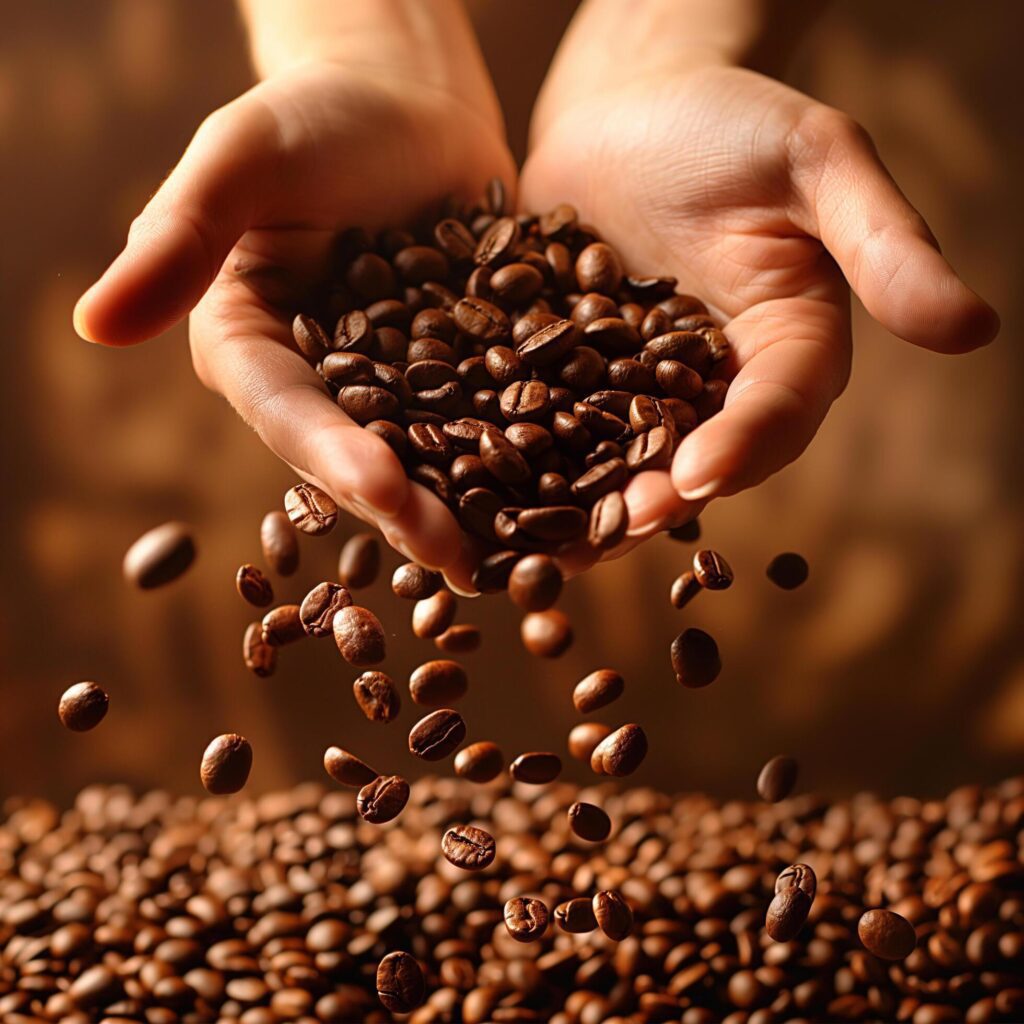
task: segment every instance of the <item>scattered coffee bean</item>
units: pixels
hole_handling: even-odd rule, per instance
[[[808,563],[801,555],[790,552],[777,555],[770,563],[767,569],[768,578],[780,588],[788,590],[797,588],[807,580],[809,573]]]
[[[211,741],[204,752],[200,769],[201,781],[206,790],[215,795],[224,795],[236,793],[244,787],[250,774],[253,757],[252,749],[248,741],[238,734],[230,733],[220,735]]]
[[[443,584],[443,578],[441,573],[429,570],[413,562],[408,562],[397,568],[392,577],[392,590],[398,597],[409,600],[420,601],[431,597],[438,592]]]
[[[607,814],[600,808],[593,804],[577,801],[568,808],[568,822],[575,835],[589,842],[602,842],[609,836],[611,829],[611,822]]]
[[[562,764],[561,759],[556,754],[548,752],[530,752],[522,754],[514,760],[510,766],[510,774],[515,781],[530,784],[545,784],[553,781],[561,774]]]
[[[353,684],[353,693],[357,703],[368,720],[376,722],[390,722],[396,718],[400,709],[400,698],[392,679],[384,673],[377,671],[368,671],[357,677]]]
[[[358,813],[363,819],[372,824],[382,824],[392,820],[400,814],[408,801],[410,793],[409,785],[402,777],[393,775],[389,776],[379,775],[361,787],[356,802]]]
[[[527,613],[521,622],[520,633],[523,645],[529,653],[539,657],[556,658],[563,654],[573,642],[573,631],[567,616],[556,608],[544,611]]]
[[[689,628],[675,638],[671,646],[671,663],[679,683],[690,688],[699,688],[709,685],[717,678],[721,670],[721,662],[717,644],[709,634],[697,628]]]
[[[378,773],[354,755],[340,747],[332,746],[325,751],[323,761],[325,770],[332,779],[340,784],[355,788],[362,788],[378,777]]]
[[[240,567],[236,574],[236,588],[240,596],[250,604],[256,607],[266,607],[273,603],[274,597],[272,585],[259,569],[249,563]]]
[[[770,803],[776,803],[788,797],[795,786],[799,767],[795,759],[784,755],[779,755],[768,761],[762,768],[757,780],[757,792],[762,799]]]
[[[594,722],[584,722],[573,727],[569,734],[567,743],[570,754],[573,758],[589,763],[595,749],[613,731],[610,727],[602,723]]]
[[[811,897],[799,887],[793,886],[779,891],[771,901],[766,915],[765,926],[770,937],[777,942],[790,942],[797,936],[807,919],[812,903]]]
[[[620,674],[611,669],[599,669],[589,674],[576,685],[572,694],[573,703],[577,711],[584,714],[595,711],[612,703],[622,695],[624,688],[624,680]]]
[[[722,556],[717,552],[707,549],[702,549],[695,553],[693,561],[693,574],[700,586],[708,590],[725,590],[733,583],[733,573],[731,568]]]
[[[417,960],[407,952],[391,952],[380,961],[376,974],[376,986],[379,999],[386,1009],[394,1013],[407,1014],[423,1003],[425,996],[425,981],[422,970]]]
[[[310,483],[299,483],[286,492],[284,500],[285,511],[290,521],[297,530],[313,536],[321,536],[331,531],[337,523],[338,515],[338,507],[333,498],[320,488]]]
[[[263,640],[263,622],[253,622],[247,627],[243,640],[243,660],[247,669],[262,678],[268,677],[275,672],[277,661],[277,649]]]
[[[457,775],[472,782],[480,784],[490,782],[500,774],[504,767],[504,755],[495,743],[488,741],[478,741],[458,751],[454,760],[454,768]]]
[[[629,723],[612,732],[598,743],[592,753],[590,761],[592,770],[598,774],[622,777],[632,774],[646,757],[648,746],[646,735],[641,727],[634,723]]]
[[[379,541],[374,534],[360,533],[353,536],[344,544],[339,557],[338,578],[348,589],[360,589],[370,586],[376,581],[380,567],[381,555]]]
[[[84,732],[95,728],[106,716],[109,706],[109,695],[95,682],[88,681],[75,684],[65,690],[60,699],[58,707],[58,715],[63,725],[70,730],[77,732]]]
[[[596,893],[592,900],[593,912],[598,926],[605,935],[614,941],[622,941],[632,933],[634,919],[632,909],[619,892],[612,890],[606,890]]]
[[[857,934],[862,944],[869,952],[883,960],[892,961],[905,960],[914,950],[918,941],[913,925],[899,914],[887,909],[872,909],[865,912],[858,921]]]
[[[598,927],[592,900],[588,898],[578,897],[559,904],[554,911],[554,919],[556,923],[563,931],[574,934],[580,934],[592,931]]]
[[[150,530],[137,539],[126,552],[123,562],[123,574],[125,579],[141,589],[153,589],[167,584],[178,578],[189,569],[196,557],[196,546],[190,527],[180,522],[169,522]]]
[[[447,860],[457,867],[467,870],[481,870],[489,866],[494,860],[496,849],[495,840],[490,834],[482,829],[466,825],[458,825],[447,830],[442,839],[442,851]]]
[[[315,638],[321,638],[332,635],[334,618],[338,611],[352,605],[352,598],[346,587],[340,584],[329,582],[322,582],[310,591],[303,600],[299,609],[299,616],[306,634]]]
[[[278,647],[293,643],[303,638],[306,634],[300,614],[300,606],[293,604],[279,605],[267,612],[262,621],[262,641],[272,647]]]
[[[333,620],[333,633],[337,648],[348,663],[357,667],[364,667],[377,664],[385,659],[385,638],[382,625],[375,615],[367,609],[356,605],[350,605],[335,613]]]
[[[282,511],[271,511],[265,516],[261,524],[260,535],[262,551],[265,560],[277,574],[286,577],[294,574],[299,565],[299,550],[296,531],[286,513]]]
[[[465,723],[460,715],[452,709],[440,709],[425,716],[413,726],[409,734],[409,750],[416,756],[428,761],[440,760],[452,754],[465,739],[466,729]]]
[[[675,608],[682,610],[703,588],[698,581],[694,573],[690,571],[686,571],[676,578],[670,589],[670,601]]]
[[[481,632],[479,628],[470,624],[453,624],[444,633],[434,638],[435,646],[441,651],[451,654],[462,654],[474,652],[481,646]]]
[[[414,670],[409,681],[410,695],[415,703],[429,707],[442,707],[456,702],[464,696],[468,688],[468,677],[462,666],[452,660],[434,660],[424,663]]]
[[[541,900],[528,897],[515,897],[506,902],[503,915],[506,928],[512,938],[520,942],[530,942],[541,938],[547,929],[549,920],[549,912],[547,907]]]
[[[415,636],[422,639],[434,638],[441,635],[452,625],[457,609],[457,600],[449,590],[439,590],[433,596],[417,601],[412,614],[412,630]]]
[[[563,583],[562,573],[553,559],[546,554],[527,554],[516,563],[509,577],[508,590],[510,599],[521,608],[529,612],[541,612],[550,608],[557,600],[561,592]]]

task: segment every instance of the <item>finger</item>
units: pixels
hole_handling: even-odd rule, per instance
[[[629,483],[623,493],[629,515],[628,537],[638,540],[645,539],[665,529],[669,529],[689,521],[699,514],[701,506],[697,503],[683,499],[673,485],[669,473],[662,471],[648,471],[636,475]]]
[[[788,299],[764,303],[735,318],[725,330],[738,349],[743,366],[729,386],[724,408],[683,439],[670,469],[672,482],[680,496],[687,501],[707,500],[753,486],[796,458],[810,442],[831,404],[846,385],[850,364],[849,314],[843,302],[809,299]]]
[[[438,497],[421,485],[413,483],[409,485],[407,498],[399,510],[381,526],[388,542],[408,558],[429,569],[445,571],[456,564],[461,554],[462,532],[454,516]]]
[[[815,105],[800,120],[791,140],[793,176],[799,197],[798,226],[821,239],[837,261],[850,284],[871,315],[900,338],[938,352],[958,354],[991,342],[1000,328],[997,313],[959,278],[943,255],[926,223],[903,195],[878,156],[869,135],[853,121],[834,109]]]
[[[215,278],[232,247],[257,217],[261,198],[270,191],[277,140],[274,118],[260,102],[244,97],[211,115],[201,126],[177,166],[131,226],[125,248],[96,283],[80,298],[74,313],[75,330],[86,340],[117,346],[136,344],[162,332],[183,318],[195,306]]]

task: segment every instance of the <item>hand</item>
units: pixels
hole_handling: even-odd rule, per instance
[[[397,67],[321,61],[290,66],[209,117],[200,128],[177,167],[132,226],[125,249],[76,307],[75,327],[85,339],[113,345],[134,345],[167,329],[189,313],[193,362],[202,382],[224,395],[274,452],[305,478],[326,489],[347,509],[375,525],[408,557],[467,581],[470,555],[454,517],[430,491],[409,482],[399,461],[380,438],[354,424],[331,399],[321,379],[295,349],[290,324],[310,286],[323,279],[335,233],[349,226],[402,226],[448,193],[476,199],[492,176],[512,181],[512,165],[489,83],[462,83],[456,92],[417,78],[408,61]]]
[[[844,115],[774,81],[748,71],[724,67],[652,73],[632,81],[612,81],[606,90],[581,86],[570,55],[557,62],[535,115],[533,147],[519,186],[524,208],[545,210],[560,201],[573,202],[637,273],[677,275],[680,290],[700,296],[719,319],[735,351],[725,409],[685,438],[669,472],[640,474],[627,488],[633,541],[692,517],[709,500],[753,486],[800,455],[847,382],[851,356],[848,282],[871,314],[898,337],[941,353],[961,353],[991,341],[998,329],[997,315],[953,272],[928,229],[889,176],[865,132]]]

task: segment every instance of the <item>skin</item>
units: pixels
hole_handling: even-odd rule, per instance
[[[750,0],[647,0],[642,5],[592,0],[582,6],[561,45],[535,111],[530,154],[520,182],[521,207],[538,211],[568,200],[620,250],[627,266],[678,276],[681,290],[698,294],[721,321],[735,351],[725,410],[683,440],[670,471],[641,473],[626,489],[632,528],[613,558],[662,529],[694,517],[708,501],[753,486],[801,454],[847,381],[851,357],[849,290],[893,335],[938,352],[964,353],[994,338],[999,318],[954,272],[928,229],[885,170],[867,134],[846,116],[766,77],[735,66],[766,23],[761,5]],[[455,0],[385,0],[369,5],[296,3],[250,0],[245,6],[260,84],[204,121],[178,166],[132,226],[126,248],[75,308],[75,327],[87,341],[131,345],[162,332],[189,314],[193,358],[200,380],[226,397],[279,457],[381,531],[405,556],[443,571],[459,592],[468,592],[477,551],[436,497],[406,479],[390,448],[344,416],[291,342],[290,318],[308,284],[324,274],[330,238],[341,227],[401,225],[445,193],[474,197],[492,176],[514,180],[499,109],[472,34]],[[562,559],[567,573],[585,569],[593,557],[581,547]]]

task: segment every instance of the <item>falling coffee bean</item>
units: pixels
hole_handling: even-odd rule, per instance
[[[380,544],[376,536],[369,533],[360,533],[349,538],[344,545],[339,556],[338,577],[342,584],[351,589],[361,589],[372,585],[378,576],[381,558]]]
[[[250,604],[256,607],[266,607],[273,603],[274,597],[272,585],[259,569],[249,563],[240,567],[236,574],[236,588],[240,596]]]
[[[435,646],[443,652],[451,654],[462,654],[474,652],[481,646],[481,632],[479,627],[469,624],[454,624],[434,639]]]
[[[789,942],[795,938],[805,923],[812,904],[810,896],[800,888],[793,886],[779,891],[771,901],[766,915],[765,926],[770,937],[777,942]]]
[[[768,761],[762,768],[757,781],[757,792],[762,799],[770,803],[776,803],[789,796],[795,785],[799,768],[797,761],[791,757],[783,755],[779,755]]]
[[[366,821],[372,824],[382,824],[392,820],[400,814],[408,801],[410,793],[409,784],[401,776],[378,776],[363,786],[358,793],[356,803],[358,813]]]
[[[286,492],[284,500],[285,511],[289,520],[295,528],[304,533],[314,536],[321,536],[331,531],[337,523],[338,515],[338,507],[333,498],[320,488],[310,483],[299,483]]]
[[[791,865],[782,871],[777,877],[774,890],[776,894],[787,888],[795,886],[801,889],[813,900],[816,894],[817,886],[816,874],[810,866],[802,863],[797,863]]]
[[[549,920],[549,912],[547,907],[541,900],[528,897],[515,897],[506,902],[503,915],[506,929],[512,938],[520,942],[529,942],[541,938],[547,929]]]
[[[248,741],[237,733],[222,734],[211,741],[204,752],[200,769],[201,781],[206,790],[215,795],[224,795],[236,793],[244,787],[249,777],[253,759],[252,749]]]
[[[643,728],[633,722],[619,728],[600,741],[594,749],[590,761],[592,770],[598,774],[622,777],[632,774],[639,766],[646,756],[648,749],[648,742]]]
[[[568,808],[568,824],[576,836],[589,842],[600,842],[606,840],[611,830],[611,822],[607,814],[600,808],[593,804],[577,801]]]
[[[444,582],[441,573],[429,570],[413,562],[408,562],[397,568],[393,574],[391,583],[393,592],[400,598],[419,601],[431,597],[438,592]]]
[[[407,1014],[423,1003],[426,992],[426,985],[422,970],[417,960],[408,953],[401,951],[390,953],[380,961],[376,974],[376,987],[379,1000],[389,1012],[401,1014]]]
[[[325,751],[323,761],[325,770],[332,779],[340,784],[355,788],[362,788],[378,777],[378,773],[354,755],[340,747],[332,746]]]
[[[579,682],[574,689],[572,697],[576,710],[581,713],[590,713],[610,704],[619,698],[624,690],[624,680],[620,674],[610,669],[600,669],[591,673]]]
[[[409,691],[414,702],[420,705],[430,707],[442,707],[456,702],[464,696],[468,688],[468,676],[460,664],[450,660],[439,659],[424,663],[414,670],[409,681]]]
[[[500,774],[504,767],[504,756],[501,750],[495,743],[488,741],[478,741],[458,751],[454,760],[454,768],[456,775],[478,784],[490,782]]]
[[[263,640],[263,622],[253,622],[248,625],[243,638],[243,660],[247,669],[262,678],[268,677],[275,672],[277,661],[277,649]]]
[[[631,934],[633,927],[633,911],[619,892],[612,890],[603,890],[593,896],[593,910],[597,925],[606,936],[614,941],[622,941]]]
[[[350,605],[337,612],[333,619],[333,633],[337,648],[348,663],[357,667],[364,667],[380,663],[385,658],[385,638],[382,625],[375,615],[367,609],[356,605]]]
[[[575,759],[590,763],[594,750],[613,731],[610,727],[602,723],[594,722],[583,722],[572,728],[568,736],[567,744],[570,754]]]
[[[529,752],[521,755],[514,760],[510,766],[510,774],[515,781],[525,783],[539,785],[548,783],[555,780],[561,772],[562,766],[561,760],[556,754],[548,752]]]
[[[296,530],[285,512],[276,510],[266,514],[262,522],[260,532],[261,546],[264,558],[274,572],[281,576],[292,576],[297,569],[299,562],[299,550]]]
[[[709,634],[697,628],[689,628],[674,639],[670,651],[672,667],[676,674],[678,682],[689,688],[699,688],[709,685],[717,678],[721,670],[721,662],[717,644]]]
[[[422,639],[427,639],[439,636],[451,626],[457,610],[457,600],[449,590],[439,590],[433,596],[417,601],[412,613],[412,630],[415,636]]]
[[[435,761],[443,759],[453,753],[465,739],[466,729],[465,723],[460,715],[452,709],[441,709],[427,715],[414,725],[410,731],[408,743],[410,752],[426,761]]]
[[[308,593],[300,605],[299,616],[306,634],[315,638],[321,638],[332,635],[334,616],[341,610],[352,605],[352,598],[346,586],[326,581],[319,584]]]
[[[190,527],[180,522],[169,522],[150,530],[133,543],[124,556],[123,565],[123,575],[127,581],[142,589],[154,589],[174,581],[189,569],[196,557],[196,546]]]
[[[916,948],[917,938],[914,926],[899,914],[887,909],[872,909],[865,912],[858,921],[857,934],[862,944],[870,953],[886,961],[897,961],[906,959]]]
[[[592,931],[597,928],[597,922],[591,898],[573,898],[560,904],[554,909],[554,919],[556,923],[563,931],[573,934],[580,934]]]
[[[393,721],[400,711],[400,698],[392,679],[384,673],[377,671],[368,671],[357,677],[353,684],[353,693],[357,703],[368,720],[385,723]]]
[[[674,608],[681,610],[703,589],[692,571],[686,571],[675,579],[670,590],[670,600]]]
[[[718,552],[703,548],[695,553],[693,561],[693,574],[700,586],[708,590],[724,590],[731,586],[733,579],[733,573],[731,568],[725,560]]]
[[[96,682],[87,681],[75,684],[65,690],[60,699],[58,707],[58,715],[63,725],[71,731],[80,732],[88,731],[96,727],[106,715],[109,707],[109,696]]]
[[[448,829],[442,838],[442,851],[447,860],[457,867],[467,870],[481,870],[489,866],[494,860],[496,849],[495,839],[490,834],[482,829],[466,825],[460,825]]]
[[[517,562],[510,575],[508,585],[509,596],[516,605],[528,612],[541,612],[550,608],[557,600],[561,592],[563,583],[562,573],[553,559],[546,554],[528,554]]]
[[[808,565],[805,559],[797,553],[788,552],[777,555],[770,563],[767,569],[767,575],[770,580],[782,589],[790,590],[800,586],[807,580],[809,573]]]
[[[296,642],[304,637],[306,633],[300,614],[300,606],[293,604],[279,606],[268,611],[262,621],[262,641],[272,647],[279,647]]]
[[[566,615],[557,609],[549,609],[545,611],[527,613],[521,622],[520,633],[523,645],[529,653],[539,657],[556,658],[563,654],[573,643],[573,633],[571,625]]]

